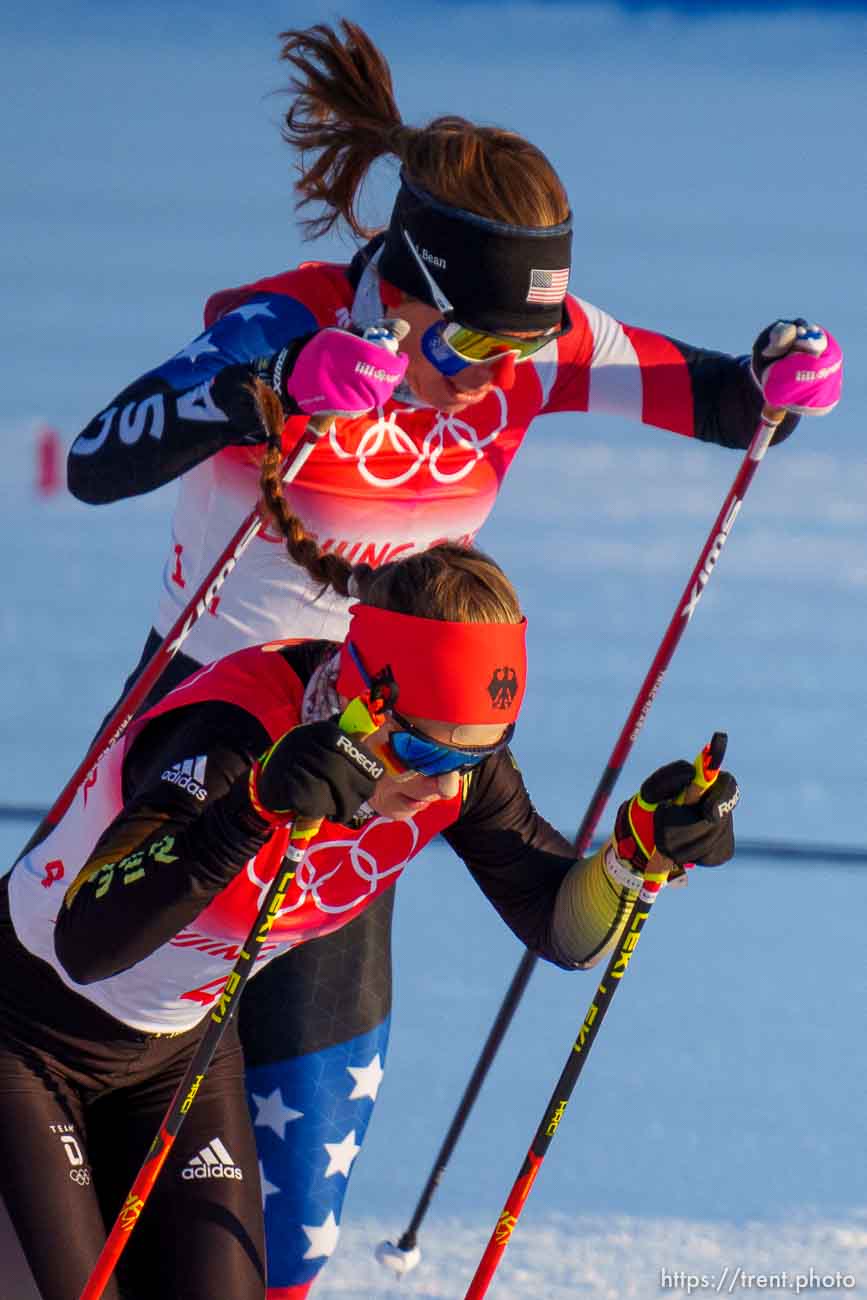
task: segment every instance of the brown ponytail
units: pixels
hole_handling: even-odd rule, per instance
[[[373,569],[365,564],[353,566],[340,555],[324,553],[306,532],[299,518],[291,513],[283,496],[281,437],[284,415],[280,400],[271,388],[260,381],[254,381],[252,389],[259,416],[268,438],[260,478],[262,496],[275,525],[284,538],[290,559],[305,570],[316,583],[345,597],[353,595],[374,606],[426,618],[455,622],[520,623],[522,615],[515,589],[497,564],[481,551],[446,543]]]
[[[309,238],[326,233],[341,219],[359,237],[367,238],[375,232],[362,223],[356,203],[365,177],[377,158],[395,156],[406,169],[409,177],[441,201],[488,218],[517,225],[543,228],[563,223],[569,215],[569,200],[556,172],[542,151],[518,134],[491,126],[480,126],[456,116],[438,117],[419,129],[404,124],[397,108],[389,66],[384,56],[359,25],[341,19],[343,38],[327,24],[281,33],[281,58],[295,69],[289,85],[296,98],[285,116],[283,139],[299,152],[298,208],[320,203],[322,212],[301,222]],[[308,154],[319,154],[310,164]]]

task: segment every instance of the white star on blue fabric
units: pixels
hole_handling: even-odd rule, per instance
[[[223,319],[233,316],[240,316],[245,322],[251,318],[258,315],[271,317],[276,320],[276,314],[271,309],[267,303],[262,302],[244,304],[230,312]]]
[[[259,1168],[262,1197],[262,1205],[264,1210],[269,1195],[281,1192],[280,1187],[268,1181],[261,1159],[259,1161]]]
[[[172,360],[188,359],[191,363],[195,363],[199,356],[210,353],[215,353],[219,351],[216,345],[209,341],[207,335],[192,341],[187,347],[176,353]]]
[[[355,1080],[355,1084],[349,1096],[349,1101],[367,1097],[376,1101],[378,1090],[384,1075],[379,1054],[377,1052],[367,1067],[345,1067]]]
[[[356,1135],[355,1130],[351,1129],[339,1143],[323,1143],[324,1147],[329,1157],[329,1162],[324,1175],[327,1178],[339,1173],[348,1178],[352,1164],[361,1148],[355,1141]]]
[[[333,1211],[329,1212],[321,1226],[301,1225],[303,1232],[307,1235],[310,1244],[303,1257],[305,1259],[328,1257],[334,1252],[339,1238],[339,1229]]]
[[[257,1108],[257,1112],[254,1122],[255,1126],[270,1127],[281,1140],[285,1140],[285,1130],[288,1123],[303,1117],[303,1113],[284,1105],[280,1088],[275,1088],[266,1098],[251,1094]]]

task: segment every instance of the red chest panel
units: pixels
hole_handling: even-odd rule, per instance
[[[438,832],[455,821],[460,811],[460,795],[453,800],[436,802],[411,821],[399,822],[377,817],[358,830],[325,821],[298,868],[293,885],[270,933],[277,942],[295,942],[332,932],[347,923],[384,890],[394,884],[407,862],[423,848]],[[242,939],[248,934],[274,873],[263,874],[257,857],[250,861],[234,880],[195,920],[196,931],[215,938]]]

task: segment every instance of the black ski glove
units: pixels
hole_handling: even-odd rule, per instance
[[[265,821],[285,822],[297,815],[313,821],[321,819],[347,823],[372,794],[385,768],[362,742],[340,730],[336,718],[295,727],[279,738],[251,769],[249,787],[251,805]]]
[[[739,790],[735,777],[723,770],[699,801],[690,805],[677,804],[673,801],[687,789],[695,774],[694,764],[680,760],[657,769],[643,784],[638,793],[621,805],[616,816],[614,837],[618,859],[638,872],[643,872],[655,848],[679,867],[690,863],[717,867],[734,855],[733,810],[739,799]]]

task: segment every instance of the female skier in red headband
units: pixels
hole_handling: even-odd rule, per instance
[[[193,675],[135,721],[121,741],[107,751],[61,823],[0,882],[0,1116],[3,1194],[44,1300],[76,1300],[197,1044],[200,1026],[252,924],[268,881],[262,851],[274,829],[297,815],[322,820],[277,917],[263,961],[349,926],[388,893],[407,863],[437,834],[445,836],[514,933],[542,957],[571,970],[596,962],[614,943],[654,846],[675,862],[721,863],[731,856],[735,779],[723,772],[701,802],[687,809],[672,802],[693,777],[692,764],[674,763],[656,773],[622,809],[607,848],[584,860],[535,812],[509,751],[526,684],[525,623],[509,581],[492,561],[475,550],[445,544],[374,569],[319,554],[283,508],[290,554],[314,579],[345,595],[358,593],[344,641],[286,640],[238,651]],[[264,1225],[255,1143],[236,1028],[228,1028],[121,1260],[107,1297],[251,1300],[266,1293]],[[352,700],[360,700],[379,726],[365,744],[337,724]],[[299,1118],[276,1099],[260,1098],[275,1132]],[[337,1236],[334,1218],[308,1230],[313,1245]],[[349,1156],[346,1137],[328,1156],[340,1167]],[[374,1075],[360,1067],[354,1077],[369,1092]],[[280,1017],[299,993],[289,982]],[[45,1223],[51,1223],[52,1249],[44,1249]]]
[[[721,355],[624,323],[566,291],[571,265],[572,216],[564,187],[544,154],[516,133],[445,116],[416,129],[401,120],[386,60],[358,26],[284,32],[282,56],[293,70],[294,101],[286,116],[284,138],[304,155],[296,185],[301,205],[318,205],[309,231],[322,234],[341,221],[366,242],[348,266],[313,262],[213,296],[205,307],[205,332],[106,404],[76,439],[69,460],[69,487],[82,500],[100,503],[144,492],[182,475],[160,606],[141,660],[146,662],[257,495],[262,433],[247,389],[251,375],[263,376],[279,395],[286,415],[284,446],[291,447],[310,415],[331,417],[330,427],[285,497],[325,552],[376,567],[448,539],[470,542],[488,514],[532,420],[551,412],[609,412],[724,446],[744,447],[753,433],[774,361],[796,349],[839,369],[839,352],[829,335],[801,320],[778,322],[760,334],[750,358]],[[240,1008],[248,1087],[265,1180],[271,1300],[300,1300],[330,1253],[352,1162],[327,1179],[325,1146],[352,1134],[360,1146],[375,1097],[375,1085],[316,1128],[308,1116],[325,1112],[307,1103],[317,1088],[333,1096],[349,1068],[381,1073],[389,1022],[391,890],[384,893],[346,931],[294,950],[253,983]],[[280,559],[275,532],[262,531],[207,616],[199,620],[159,686],[163,691],[197,668],[242,647],[285,636],[343,638],[347,627],[348,599]],[[355,204],[362,181],[377,159],[391,156],[402,165],[399,189],[388,227],[370,238]],[[171,780],[198,791],[198,751],[189,750]],[[776,437],[786,437],[798,420],[792,414]],[[313,1242],[305,1225],[322,1226]]]

